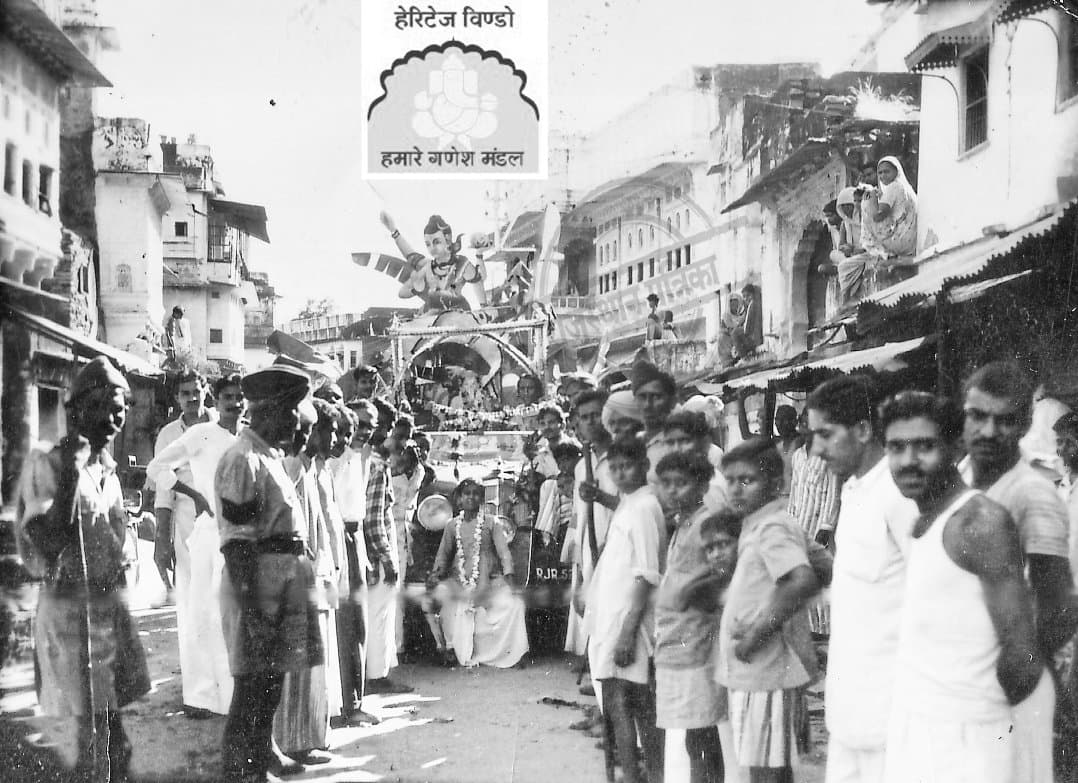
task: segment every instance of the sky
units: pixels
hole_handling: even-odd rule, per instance
[[[358,96],[360,0],[186,0],[181,4],[159,0],[98,0],[103,24],[115,27],[120,49],[105,54],[98,65],[115,87],[98,91],[98,115],[108,117],[136,117],[149,121],[152,139],[162,134],[183,141],[191,134],[211,146],[217,174],[229,199],[266,206],[270,245],[252,239],[249,267],[268,273],[280,296],[278,320],[294,316],[309,299],[332,299],[338,312],[356,312],[371,306],[419,305],[417,300],[398,300],[395,284],[384,275],[352,265],[350,253],[360,250],[396,253],[395,245],[377,219],[380,209],[388,210],[414,246],[422,246],[421,230],[430,213],[442,214],[459,234],[493,229],[484,214],[493,182],[379,182],[375,191],[360,177],[360,135],[365,113]],[[582,134],[595,129],[689,67],[724,62],[817,61],[827,74],[839,66],[874,28],[877,10],[860,0],[549,0],[551,130]]]

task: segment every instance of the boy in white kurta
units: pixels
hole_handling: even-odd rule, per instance
[[[652,594],[661,577],[661,553],[665,551],[668,537],[661,506],[646,481],[647,459],[644,443],[635,439],[614,443],[607,453],[611,476],[623,498],[612,516],[605,544],[589,586],[584,625],[590,637],[588,656],[592,676],[602,683],[603,712],[613,724],[617,750],[626,783],[640,780],[636,757],[636,737],[640,735],[650,779],[656,779],[662,768],[662,733],[656,728],[653,685],[654,613]]]

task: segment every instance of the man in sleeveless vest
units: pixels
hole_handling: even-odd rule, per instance
[[[1036,637],[1031,596],[1023,575],[1023,560],[1018,528],[1003,507],[964,484],[954,464],[962,422],[960,411],[950,401],[922,392],[906,391],[886,401],[879,411],[890,468],[901,494],[915,501],[921,514],[914,527],[906,574],[906,589],[901,618],[895,688],[887,742],[884,779],[889,783],[944,780],[962,783],[1027,783],[1015,770],[1017,742],[1013,732],[1013,707],[1027,698],[1037,686],[1044,664]]]

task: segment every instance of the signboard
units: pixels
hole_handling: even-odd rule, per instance
[[[546,177],[548,136],[548,0],[472,0],[468,3],[445,0],[423,5],[408,5],[390,0],[363,0],[361,7],[361,98],[367,116],[362,141],[363,176],[372,179],[537,179]]]

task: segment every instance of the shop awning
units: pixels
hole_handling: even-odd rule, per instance
[[[903,299],[925,297],[937,294],[947,281],[967,278],[984,270],[992,260],[1020,250],[1025,242],[1044,236],[1056,228],[1062,221],[1065,213],[1074,207],[1069,206],[1058,209],[1050,215],[1019,228],[1004,236],[994,235],[980,238],[972,242],[935,253],[923,254],[917,258],[920,266],[932,261],[931,268],[921,271],[915,276],[861,299],[859,305],[872,304],[883,307],[893,307]]]
[[[35,60],[41,62],[49,72],[63,79],[68,79],[79,85],[109,87],[111,83],[34,0],[4,0],[0,5],[0,29]]]
[[[982,17],[967,23],[931,33],[912,51],[904,59],[909,70],[916,72],[939,68],[954,67],[965,53],[979,46],[988,44],[991,39],[991,28],[990,21],[986,16]]]
[[[780,163],[769,171],[756,179],[744,194],[721,210],[724,214],[760,200],[764,193],[770,188],[806,167],[816,171],[822,163],[831,157],[831,144],[826,139],[810,139],[795,150]]]
[[[94,357],[104,355],[126,372],[149,378],[156,377],[164,374],[163,370],[135,355],[74,331],[46,318],[26,312],[20,308],[5,304],[1,307],[5,317],[11,317],[33,331],[74,349],[76,354],[82,354]]]
[[[1000,8],[996,15],[996,22],[1001,24],[1025,17],[1050,8],[1062,7],[1059,0],[1009,0],[1000,4]]]
[[[798,362],[767,369],[718,383],[696,383],[696,387],[705,395],[720,394],[727,388],[765,388],[771,383],[784,380],[808,370],[823,369],[847,373],[869,368],[879,371],[897,368],[896,363],[901,356],[919,348],[934,337],[922,337],[901,342],[887,343],[881,346],[815,359],[807,357]]]
[[[265,208],[261,206],[219,199],[210,199],[210,213],[223,215],[229,225],[267,243],[270,241],[268,235],[266,224],[268,219]]]

